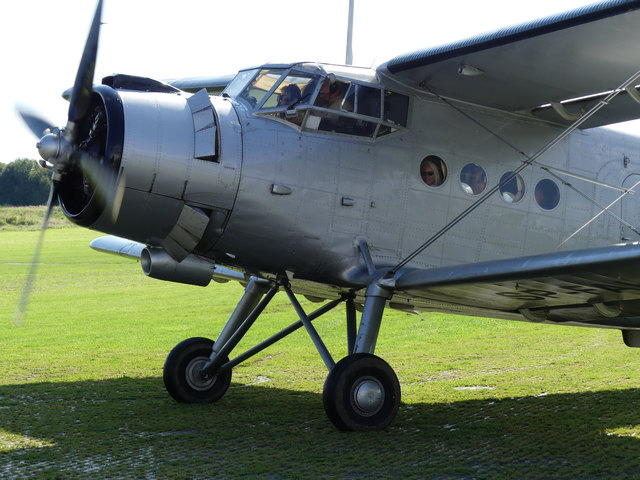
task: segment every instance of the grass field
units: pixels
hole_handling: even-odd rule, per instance
[[[0,233],[0,478],[142,478],[146,479],[257,478],[286,479],[290,478],[571,479],[633,478],[640,472],[640,352],[624,346],[618,331],[573,328],[429,314],[419,316],[387,311],[376,351],[396,369],[403,389],[403,402],[394,424],[384,432],[340,433],[328,422],[322,406],[322,387],[327,373],[308,336],[301,330],[236,368],[227,396],[214,405],[184,405],[175,403],[164,391],[161,375],[164,358],[175,344],[190,336],[216,336],[241,293],[240,285],[215,283],[205,289],[146,279],[137,263],[91,251],[87,243],[99,234],[74,227],[48,231],[30,307],[22,328],[14,326],[13,315],[38,232],[5,230]],[[259,341],[297,319],[283,294],[279,294],[240,347]],[[343,309],[339,308],[315,323],[336,358],[346,349]]]

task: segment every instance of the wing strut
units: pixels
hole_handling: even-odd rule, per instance
[[[567,137],[601,109],[608,105],[614,98],[640,79],[640,69],[626,80],[617,88],[591,108],[588,112],[575,121],[557,136],[536,152],[533,156],[529,156],[455,105],[450,101],[435,92],[431,91],[439,100],[448,105],[496,138],[524,157],[525,161],[506,178],[488,191],[414,251],[390,270],[383,278],[387,279],[392,278],[396,273],[470,214],[487,200],[502,187],[512,180],[518,174],[531,165],[540,157]]]

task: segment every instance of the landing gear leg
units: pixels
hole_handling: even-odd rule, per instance
[[[395,372],[385,361],[373,354],[379,331],[386,301],[391,297],[391,292],[373,283],[367,290],[365,303],[357,338],[351,354],[339,361],[330,372],[324,385],[323,402],[326,414],[334,425],[341,430],[363,431],[384,429],[394,420],[400,405],[400,386]],[[350,316],[354,314],[347,305],[348,323],[351,323]]]

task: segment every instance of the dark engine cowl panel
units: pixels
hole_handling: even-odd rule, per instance
[[[96,86],[92,95],[92,103],[88,114],[80,123],[80,136],[79,149],[89,154],[105,167],[117,174],[121,163],[124,139],[124,116],[122,103],[116,91],[106,86]],[[94,187],[80,169],[76,167],[70,170],[63,178],[59,195],[60,205],[65,215],[72,221],[82,226],[90,226],[103,212],[105,207],[103,203],[99,201],[95,194]]]

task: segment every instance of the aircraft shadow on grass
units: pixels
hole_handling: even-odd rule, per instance
[[[640,423],[640,389],[595,391],[520,398],[467,400],[449,403],[403,404],[395,422],[388,431],[356,434],[338,432],[326,422],[319,393],[271,388],[268,384],[252,385],[233,383],[227,395],[216,404],[179,405],[168,397],[159,378],[124,378],[107,380],[58,383],[35,383],[0,386],[0,475],[18,477],[33,468],[57,468],[76,475],[87,462],[99,469],[115,468],[121,473],[130,468],[183,468],[215,459],[216,467],[232,476],[255,458],[268,465],[299,475],[316,467],[327,473],[339,474],[351,461],[361,474],[390,475],[445,472],[468,475],[489,474],[520,475],[535,468],[555,472],[570,472],[607,477],[638,473],[640,462],[637,454],[640,443],[631,435]],[[340,451],[341,461],[327,463],[327,459],[335,458]]]

